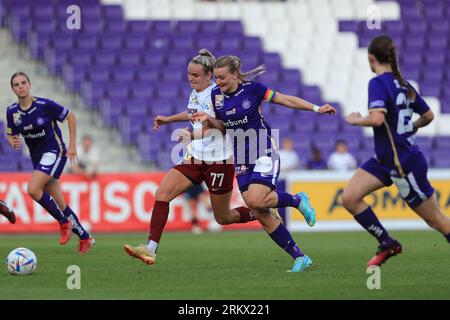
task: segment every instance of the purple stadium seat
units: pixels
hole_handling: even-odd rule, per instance
[[[182,35],[186,37],[192,38],[195,34],[199,32],[200,27],[198,22],[196,21],[188,20],[186,21],[178,21],[177,26],[176,24],[177,35]]]
[[[225,34],[232,36],[239,36],[243,34],[244,33],[243,30],[242,22],[238,20],[234,21],[232,20],[228,20],[230,21],[224,21],[223,24],[223,30]]]
[[[207,37],[212,36],[217,36],[217,35],[222,33],[223,27],[223,23],[220,21],[200,21],[200,31],[202,35]]]
[[[217,49],[219,45],[219,40],[216,38],[212,38],[200,37],[196,39],[196,43],[195,47],[199,49],[205,48],[211,51],[214,56],[216,53],[216,49]]]
[[[105,21],[120,21],[124,20],[124,18],[123,9],[121,5],[108,5],[106,6],[102,6],[102,15]]]
[[[128,20],[127,22],[126,20],[127,28],[128,32],[132,34],[144,35],[148,35],[151,31],[153,26],[153,22],[148,20]]]

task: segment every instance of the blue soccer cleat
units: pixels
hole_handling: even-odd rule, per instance
[[[300,192],[296,194],[300,199],[300,203],[298,207],[297,208],[301,213],[304,217],[307,223],[310,227],[314,226],[316,222],[316,214],[314,209],[310,204],[308,195],[304,192]]]
[[[312,265],[312,261],[308,256],[304,255],[295,259],[294,264],[291,270],[288,271],[290,272],[301,272],[303,271]]]

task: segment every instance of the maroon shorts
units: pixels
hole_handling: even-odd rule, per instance
[[[209,162],[193,163],[201,161],[190,158],[189,160],[185,160],[180,164],[173,167],[180,172],[195,184],[199,184],[205,181],[210,193],[217,194],[224,194],[232,191],[234,179],[235,169],[234,164],[217,162],[219,163],[212,162],[208,163]]]

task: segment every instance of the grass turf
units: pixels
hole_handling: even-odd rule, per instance
[[[365,232],[297,233],[293,235],[301,247],[313,260],[313,267],[304,273],[286,273],[292,264],[291,258],[282,250],[276,246],[264,232],[228,232],[195,236],[187,233],[167,233],[163,235],[156,264],[149,266],[126,255],[122,247],[125,243],[136,245],[145,240],[145,234],[96,235],[97,244],[88,254],[80,256],[77,251],[75,236],[67,246],[60,246],[57,242],[57,235],[26,235],[0,236],[0,255],[4,260],[11,250],[17,247],[26,247],[34,251],[38,259],[37,271],[31,276],[12,276],[7,273],[5,263],[0,270],[0,299],[229,299],[433,299],[450,299],[450,254],[449,245],[439,233],[428,231],[399,231],[391,233],[403,244],[403,253],[387,262],[381,270],[381,290],[369,290],[366,285],[367,279],[370,275],[366,273],[366,263],[376,250],[376,242]],[[68,290],[65,283],[70,275],[66,272],[68,265],[78,265],[81,269],[81,290]]]

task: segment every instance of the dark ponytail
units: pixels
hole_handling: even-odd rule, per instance
[[[394,41],[389,36],[385,35],[380,35],[373,38],[370,42],[368,48],[368,52],[373,55],[381,63],[388,63],[391,67],[393,73],[395,77],[399,82],[401,86],[405,87],[408,91],[407,95],[410,100],[415,100],[416,94],[410,84],[405,81],[403,76],[400,71],[398,64],[397,53]]]

